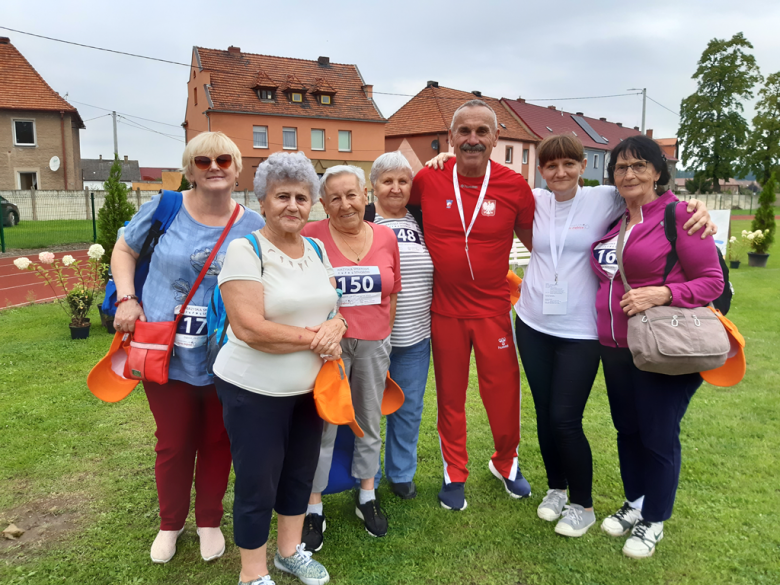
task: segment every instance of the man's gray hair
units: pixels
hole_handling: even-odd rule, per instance
[[[320,180],[319,187],[320,195],[325,196],[325,187],[327,182],[330,178],[344,174],[352,174],[357,178],[360,190],[363,191],[366,185],[364,169],[351,165],[337,165],[327,169]]]
[[[313,204],[319,200],[319,178],[311,162],[303,152],[277,152],[269,156],[267,160],[258,165],[254,180],[254,192],[259,202],[264,202],[270,186],[276,183],[293,182],[304,184],[308,190]]]
[[[408,171],[411,180],[413,176],[413,170],[409,162],[400,151],[394,151],[383,154],[376,159],[372,166],[370,174],[370,183],[376,188],[377,182],[384,173],[402,170]]]
[[[491,112],[493,120],[493,125],[492,129],[494,133],[498,127],[497,117],[494,110],[488,104],[481,100],[477,99],[473,99],[466,102],[456,109],[453,115],[450,130],[454,132],[455,130],[455,121],[457,116],[460,111],[466,108],[479,107],[487,108]]]

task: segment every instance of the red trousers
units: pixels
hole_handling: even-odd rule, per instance
[[[223,423],[222,408],[214,385],[204,386],[195,386],[171,379],[166,385],[144,382],[147,398],[157,426],[155,435],[157,439],[155,473],[160,508],[161,530],[178,530],[183,527],[189,511],[194,472],[196,494],[195,507],[196,523],[198,527],[219,527],[223,514],[222,501],[226,491],[231,464],[231,457],[229,439]]]
[[[504,477],[514,478],[520,433],[520,375],[510,314],[478,319],[460,319],[447,317],[433,313],[432,318],[432,333],[431,337],[437,393],[438,417],[438,429],[444,465],[445,482],[465,482],[468,476],[467,463],[465,403],[469,377],[471,351],[473,346],[476,359],[480,395],[488,416],[496,450],[492,457],[493,464]]]

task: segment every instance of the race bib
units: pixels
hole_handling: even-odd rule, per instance
[[[409,222],[401,221],[396,222],[389,222],[382,224],[393,230],[399,246],[399,251],[414,252],[422,252],[422,241],[421,234],[417,229],[409,227]]]
[[[599,244],[593,249],[593,258],[597,261],[604,271],[613,276],[618,272],[617,262],[616,245],[617,243],[615,237],[612,240]]]
[[[179,321],[174,341],[175,346],[187,348],[194,348],[205,344],[207,340],[207,307],[203,306],[194,306],[190,303],[187,307],[182,317]],[[181,305],[177,305],[174,310],[174,315],[178,315],[181,309]]]
[[[543,315],[565,315],[567,312],[567,306],[568,288],[566,282],[561,281],[557,282],[544,282],[543,309]]]
[[[355,306],[376,305],[381,304],[381,278],[378,266],[351,266],[349,267],[334,267],[334,274],[338,288],[342,290],[341,307]]]

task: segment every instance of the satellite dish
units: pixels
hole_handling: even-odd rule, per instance
[[[50,160],[49,163],[49,167],[51,171],[56,172],[60,167],[60,160],[57,156],[53,156]]]
[[[434,150],[438,150],[439,148],[439,141],[436,139],[434,139],[431,143],[431,148]]]

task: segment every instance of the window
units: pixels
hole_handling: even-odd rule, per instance
[[[13,120],[14,144],[17,146],[36,146],[35,124],[34,120]]]
[[[348,152],[352,150],[351,139],[351,131],[339,130],[339,151],[344,151]]]
[[[311,129],[311,150],[325,150],[325,131],[321,129]]]
[[[528,164],[529,154],[529,149],[523,149],[522,165],[523,164]]]
[[[274,100],[273,92],[272,90],[262,89],[261,89],[257,91],[258,95],[258,96],[261,100],[272,101]]]
[[[507,164],[511,164],[513,160],[513,147],[507,146],[505,150],[505,163]]]
[[[194,104],[195,105],[197,106],[198,105],[198,101],[197,88],[193,88]]]
[[[268,130],[267,126],[253,126],[253,144],[254,148],[268,148]]]
[[[292,101],[295,102],[299,103],[302,102],[302,94],[300,93],[292,93],[291,96]]]
[[[297,149],[297,128],[283,128],[283,149]]]
[[[24,190],[38,190],[37,172],[19,172],[18,177],[19,189]]]
[[[331,99],[332,99],[330,95],[322,95],[321,94],[320,99],[321,104],[326,105],[330,105],[331,103]]]
[[[593,168],[598,169],[599,167],[599,154],[594,154],[593,161]]]

